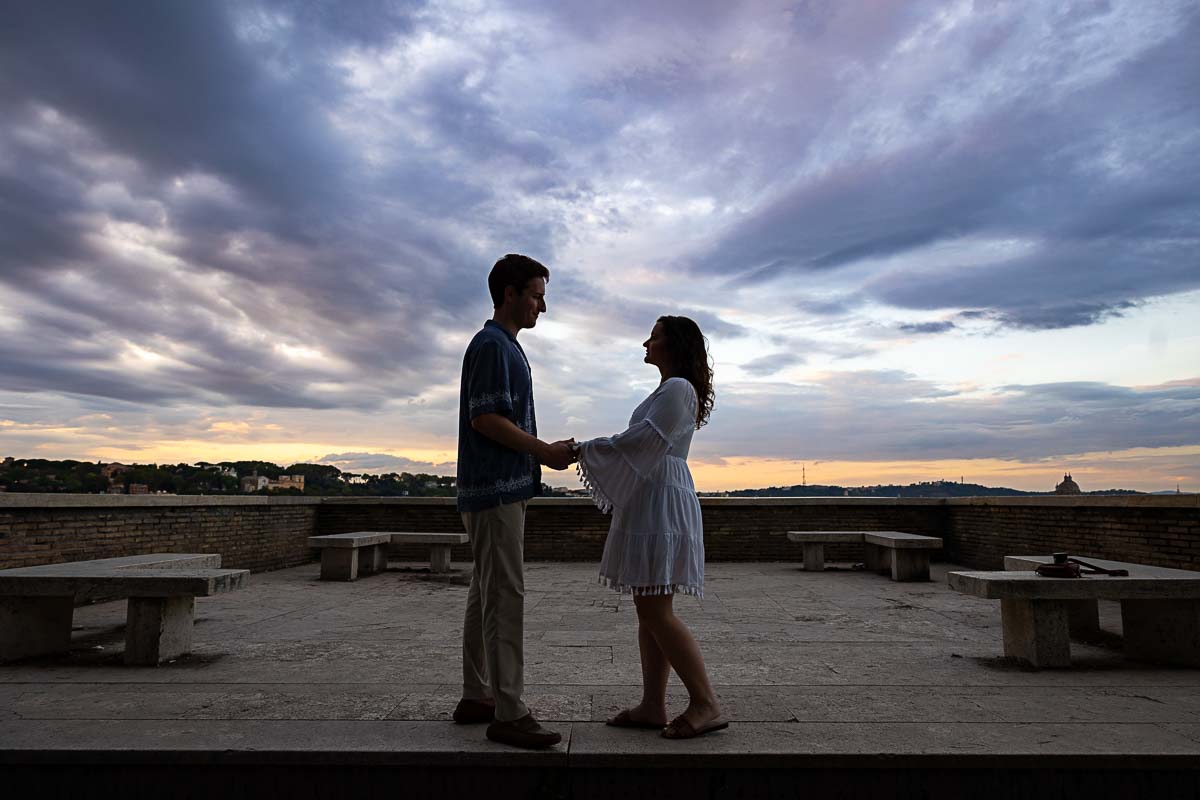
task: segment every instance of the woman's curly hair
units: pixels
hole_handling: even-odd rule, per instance
[[[694,388],[698,401],[696,428],[707,424],[714,403],[713,372],[711,361],[707,348],[708,342],[697,324],[691,318],[665,315],[658,318],[667,342],[667,350],[680,377],[686,378]]]

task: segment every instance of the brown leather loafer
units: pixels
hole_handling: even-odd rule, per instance
[[[532,749],[545,748],[558,744],[561,740],[561,734],[542,727],[533,717],[531,713],[514,721],[504,722],[496,721],[489,725],[486,734],[488,739],[501,743],[523,748]]]
[[[464,698],[460,700],[453,713],[453,721],[458,724],[467,724],[490,723],[494,720],[495,702],[469,699]]]

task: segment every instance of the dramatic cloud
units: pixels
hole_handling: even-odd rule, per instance
[[[1200,12],[1192,2],[804,2],[627,4],[372,0],[350,4],[293,0],[99,3],[67,0],[7,7],[0,35],[0,411],[9,450],[88,453],[197,447],[290,446],[362,469],[445,467],[454,448],[458,372],[465,343],[490,311],[484,274],[503,252],[527,252],[551,266],[547,317],[524,338],[535,371],[540,425],[548,435],[614,432],[659,377],[642,360],[641,343],[660,314],[692,316],[711,339],[720,400],[703,451],[711,457],[853,450],[866,459],[937,453],[990,457],[1185,443],[1197,399],[1187,387],[1199,353],[1200,198]],[[1053,404],[1090,385],[1108,394],[1078,417],[1054,417]],[[1114,365],[1129,336],[1150,344]]]
[[[384,454],[360,452],[328,454],[314,461],[314,463],[335,466],[344,472],[363,473],[379,473],[400,472],[438,474],[453,470],[454,463],[445,463],[437,464]]]
[[[758,384],[728,387],[713,417],[712,430],[702,429],[692,450],[703,458],[720,458],[731,454],[779,459],[861,461],[884,461],[909,459],[954,460],[982,457],[1027,460],[1095,451],[1182,446],[1200,444],[1200,387],[1188,384],[1133,388],[1084,382],[1002,387],[984,394],[948,391],[904,373],[855,372],[805,384]]]
[[[842,149],[816,135],[809,143],[823,146],[777,196],[728,228],[697,264],[706,271],[728,275],[731,269],[758,282],[789,276],[831,281],[825,274],[859,266],[868,270],[862,298],[913,309],[987,309],[996,320],[1018,327],[1048,328],[1093,324],[1146,298],[1200,287],[1197,181],[1200,177],[1200,111],[1193,89],[1200,72],[1192,43],[1200,31],[1200,17],[1193,8],[1174,12],[1097,4],[1069,15],[1054,6],[978,14],[947,13],[948,22],[934,33],[901,31],[885,59],[846,79],[844,99],[832,111],[858,149],[829,156],[828,148]],[[966,239],[977,240],[957,257],[944,253]],[[1058,21],[1051,43],[1034,31]],[[1072,58],[1086,51],[1089,61],[1072,74]],[[862,107],[866,83],[876,102]]]
[[[743,371],[756,376],[767,376],[776,373],[785,368],[795,365],[804,363],[804,357],[793,353],[776,353],[754,359],[741,365]]]
[[[926,334],[941,333],[952,330],[956,327],[954,323],[950,321],[939,321],[935,322],[915,323],[900,324],[899,329],[906,333]]]

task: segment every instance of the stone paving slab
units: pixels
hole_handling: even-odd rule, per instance
[[[685,742],[666,740],[651,731],[631,731],[595,724],[573,726],[570,752],[572,767],[684,767],[701,761],[708,767],[768,768],[772,767],[893,765],[899,756],[910,766],[970,768],[1029,764],[1069,766],[1095,766],[1102,760],[1111,767],[1194,765],[1197,743],[1170,727],[1151,724],[1098,725],[974,723],[761,723],[753,725],[732,725],[729,729]]]
[[[1161,727],[1174,733],[1183,736],[1200,745],[1200,723],[1167,723],[1161,725]]]
[[[0,751],[0,763],[124,762],[181,764],[198,763],[292,763],[310,765],[328,762],[340,765],[352,763],[429,766],[455,766],[469,762],[472,766],[539,767],[565,766],[571,726],[560,726],[564,743],[541,751],[520,750],[488,741],[479,726],[460,726],[438,722],[362,721],[310,721],[212,720],[185,722],[157,720],[111,721],[100,727],[87,720],[52,720],[33,728],[0,720],[0,740],[6,744]]]
[[[633,602],[595,584],[595,564],[530,564],[526,576],[526,700],[538,716],[572,738],[560,749],[600,765],[610,755],[647,756],[724,753],[743,760],[757,754],[791,764],[805,757],[1023,758],[1033,752],[1074,759],[1087,751],[1129,758],[1200,756],[1200,669],[1160,668],[1124,659],[1117,604],[1100,603],[1105,642],[1073,643],[1074,669],[1037,671],[1003,657],[998,603],[953,593],[943,582],[951,565],[935,564],[930,584],[899,584],[857,571],[804,572],[795,564],[709,564],[706,598],[677,598],[677,611],[695,632],[732,724],[730,731],[684,745],[603,726],[602,721],[638,699],[641,684]],[[459,693],[461,617],[467,589],[464,570],[440,576],[401,564],[354,583],[320,582],[318,564],[255,575],[250,587],[239,594],[197,599],[194,654],[156,668],[132,668],[122,664],[124,603],[107,603],[77,608],[73,651],[61,656],[0,665],[0,754],[44,745],[66,759],[73,747],[103,752],[178,753],[273,751],[280,758],[327,749],[350,758],[401,759],[425,753],[448,764],[467,753],[518,752],[487,743],[481,726],[459,727],[447,722]],[[687,704],[682,685],[672,676],[668,707],[676,714]]]

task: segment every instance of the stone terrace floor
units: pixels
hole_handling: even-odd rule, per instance
[[[104,751],[270,751],[278,753],[476,754],[484,758],[594,759],[589,763],[658,766],[693,757],[779,759],[922,756],[964,764],[994,756],[1098,756],[1200,756],[1200,670],[1152,667],[1124,660],[1119,647],[1119,609],[1102,603],[1102,624],[1112,639],[1093,646],[1073,642],[1074,669],[1035,671],[1002,658],[999,603],[958,595],[944,586],[948,566],[935,564],[932,583],[893,583],[884,577],[844,568],[809,574],[793,563],[709,564],[705,601],[679,597],[676,609],[700,639],[712,678],[734,724],[729,730],[689,743],[663,741],[655,732],[608,729],[602,720],[638,698],[640,675],[632,601],[596,584],[594,564],[533,563],[526,565],[526,700],[537,716],[565,735],[553,753],[526,756],[486,741],[483,726],[461,727],[447,722],[459,694],[459,641],[469,564],[446,577],[394,563],[388,572],[349,583],[319,582],[317,564],[252,576],[248,590],[198,601],[193,655],[154,669],[122,666],[124,601],[77,608],[74,651],[64,656],[0,666],[0,752]],[[673,676],[671,712],[683,710],[685,695]]]

